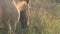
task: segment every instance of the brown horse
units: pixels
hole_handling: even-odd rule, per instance
[[[17,9],[18,10],[20,11],[20,18],[21,26],[23,29],[27,28],[28,24],[28,19],[29,21],[28,17],[29,19],[29,13],[31,12],[28,11],[29,5],[28,7],[29,0],[23,0],[21,1],[17,0],[13,0],[13,2]]]
[[[17,10],[15,6],[8,0],[0,0],[0,28],[4,28],[3,29],[5,33],[6,34],[8,34],[9,30],[9,23],[13,32],[13,34],[15,34],[16,28],[16,24],[18,21],[20,16],[20,12],[18,11]]]

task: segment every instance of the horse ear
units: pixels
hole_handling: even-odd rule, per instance
[[[25,1],[28,3],[29,3],[29,0],[22,0]]]
[[[29,0],[26,0],[27,3],[29,3]]]

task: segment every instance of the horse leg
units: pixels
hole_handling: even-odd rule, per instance
[[[4,33],[7,34],[9,33],[9,27],[7,23],[5,22],[4,21],[3,27]]]

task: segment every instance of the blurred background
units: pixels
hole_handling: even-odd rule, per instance
[[[29,21],[29,25],[27,29],[23,29],[22,30],[21,25],[22,24],[18,23],[17,28],[17,34],[60,34],[60,0],[29,0],[29,5],[30,9],[29,7],[30,14]],[[0,29],[0,34],[4,34],[2,32],[4,31]]]

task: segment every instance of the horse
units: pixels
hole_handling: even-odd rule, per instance
[[[20,20],[19,20],[21,23],[21,27],[22,29],[26,29],[28,27],[29,23],[29,18],[30,14],[29,7],[28,3],[29,5],[29,0],[20,0],[22,1],[18,0],[14,0],[12,1],[17,9],[18,10],[20,11]]]
[[[0,28],[2,28],[4,30],[5,34],[9,34],[9,23],[13,32],[12,34],[16,34],[16,25],[19,20],[20,16],[20,12],[16,9],[15,5],[13,4],[8,0],[0,0]]]

